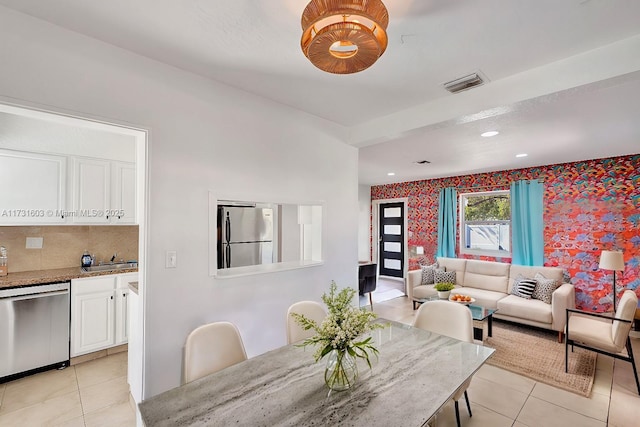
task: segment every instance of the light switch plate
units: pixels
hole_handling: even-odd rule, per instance
[[[175,251],[166,251],[166,255],[165,268],[176,268],[177,266],[177,252]]]
[[[26,248],[29,249],[42,249],[43,245],[43,237],[27,237],[26,240]]]

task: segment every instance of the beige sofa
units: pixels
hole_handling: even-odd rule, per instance
[[[489,308],[498,310],[493,317],[556,331],[560,342],[564,333],[566,318],[565,309],[570,308],[575,308],[575,291],[574,286],[568,283],[563,283],[563,269],[554,267],[533,267],[513,265],[507,263],[451,258],[438,258],[438,267],[443,268],[447,271],[456,271],[456,289],[452,292],[468,295],[475,299],[477,304]],[[552,295],[552,303],[548,304],[536,299],[525,299],[511,294],[512,287],[515,279],[520,273],[525,277],[533,277],[538,272],[550,279],[554,279],[561,284]],[[422,270],[414,270],[409,272],[407,284],[407,291],[409,298],[414,299],[429,297],[437,294],[432,285],[421,285]]]

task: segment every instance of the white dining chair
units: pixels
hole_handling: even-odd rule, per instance
[[[423,303],[418,310],[412,326],[463,341],[473,343],[473,321],[471,311],[464,305],[453,302],[436,300]],[[471,381],[470,377],[454,394],[453,398],[454,402],[456,419],[458,427],[461,425],[460,420],[458,400],[464,395],[470,418],[472,415],[467,389]]]
[[[296,313],[304,315],[308,318],[315,321],[319,326],[326,317],[326,312],[323,306],[319,303],[312,301],[301,301],[293,304],[289,307],[287,314],[287,343],[289,344],[312,337],[316,332],[313,330],[304,330],[295,320],[291,315],[292,313]]]
[[[235,325],[229,322],[215,322],[198,327],[189,334],[186,341],[184,355],[184,382],[188,383],[243,361],[247,359],[245,349],[239,332]]]

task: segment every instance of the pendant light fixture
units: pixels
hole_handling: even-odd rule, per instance
[[[388,43],[386,31],[388,24],[388,12],[381,0],[312,0],[306,7],[303,13],[301,22],[303,31],[301,46],[305,55],[315,66],[324,71],[336,74],[347,74],[359,72],[373,65],[384,52]]]

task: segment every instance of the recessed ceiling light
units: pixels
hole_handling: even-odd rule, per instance
[[[395,176],[395,173],[394,172],[390,172],[386,174],[389,176]]]
[[[482,137],[492,137],[497,135],[500,133],[497,131],[488,131],[481,134]]]
[[[522,154],[517,154],[516,157],[519,158],[527,157],[529,155],[525,153],[520,153]]]

